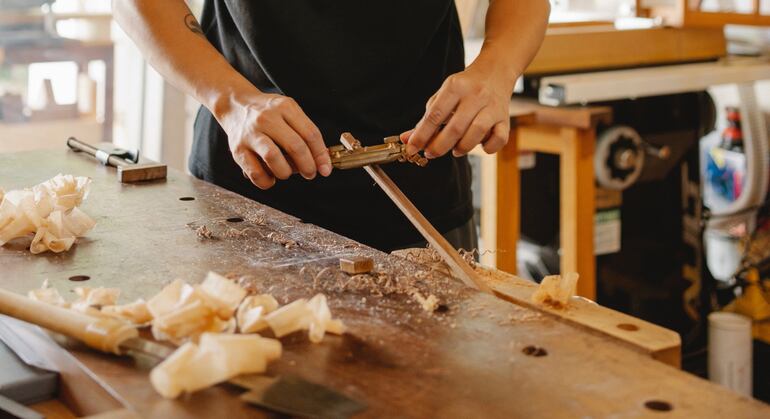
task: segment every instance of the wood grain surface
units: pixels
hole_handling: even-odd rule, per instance
[[[67,254],[30,255],[19,242],[0,248],[0,286],[16,292],[25,292],[47,279],[67,297],[75,286],[116,286],[124,290],[123,301],[150,296],[175,277],[198,283],[210,269],[241,279],[250,287],[274,294],[281,303],[323,291],[328,296],[332,312],[346,322],[350,330],[343,337],[329,336],[320,344],[312,344],[301,333],[284,338],[284,357],[269,368],[269,374],[291,373],[327,386],[369,405],[362,417],[510,418],[515,417],[769,417],[770,407],[670,367],[606,338],[540,313],[465,287],[460,282],[426,271],[425,266],[379,252],[216,187],[172,171],[167,181],[124,186],[116,181],[114,169],[102,167],[81,156],[63,150],[0,155],[0,187],[7,189],[33,185],[60,172],[93,177],[91,196],[81,208],[97,220],[97,226]],[[99,380],[142,417],[249,417],[272,416],[238,401],[239,389],[220,386],[173,401],[161,399],[150,386],[146,371],[134,367],[128,360],[78,349],[72,352]],[[338,258],[342,256],[372,256],[376,271],[391,282],[411,284],[422,292],[436,294],[445,308],[438,313],[425,313],[411,297],[385,286],[371,287],[351,285],[352,279],[339,271]],[[206,224],[214,237],[200,239],[195,229]],[[67,279],[80,274],[91,277],[87,282],[72,282]],[[671,410],[662,413],[649,407],[671,406]]]

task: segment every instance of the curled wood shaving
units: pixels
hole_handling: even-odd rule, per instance
[[[310,340],[315,343],[320,342],[326,332],[341,334],[345,332],[345,326],[341,321],[332,319],[326,297],[322,294],[318,294],[309,300],[303,299],[296,300],[266,315],[264,320],[272,330],[276,337],[282,337],[301,330],[308,330]]]
[[[235,228],[230,228],[223,234],[227,238],[231,238],[236,239],[246,237],[251,229],[249,228],[244,228],[243,230],[233,229]]]
[[[30,189],[8,191],[0,199],[0,247],[13,239],[33,236],[29,251],[34,254],[50,251],[57,253],[69,250],[78,238],[84,235],[96,224],[90,217],[76,207],[87,197],[91,179],[61,174]]]
[[[72,304],[75,305],[81,304],[93,307],[100,308],[104,306],[114,305],[119,297],[121,291],[116,288],[108,288],[100,287],[96,288],[86,287],[77,287],[74,291],[79,298]]]
[[[195,229],[198,238],[202,240],[207,239],[211,239],[215,238],[211,230],[205,225],[202,225]]]
[[[266,294],[259,295],[249,296],[245,298],[238,309],[236,317],[240,333],[252,333],[259,332],[267,328],[268,324],[264,320],[265,315],[276,310],[280,306],[273,296]]]
[[[144,299],[140,298],[134,302],[122,305],[107,305],[102,307],[101,312],[109,316],[119,318],[130,322],[135,325],[143,325],[147,324],[152,320],[152,316],[147,307],[147,304]]]
[[[191,285],[180,279],[173,281],[146,302],[141,299],[129,304],[115,306],[119,293],[118,289],[81,287],[75,290],[79,297],[73,305],[88,315],[118,318],[135,325],[150,325],[153,336],[158,340],[165,340],[182,346],[151,372],[151,381],[155,390],[165,397],[173,398],[184,392],[192,392],[219,383],[237,375],[264,372],[268,362],[278,359],[282,353],[279,340],[263,338],[255,334],[234,334],[240,323],[241,333],[262,331],[266,324],[278,338],[300,330],[308,330],[310,342],[320,342],[326,333],[343,334],[346,326],[338,319],[333,319],[325,295],[318,294],[308,300],[300,299],[280,308],[276,299],[267,294],[248,296],[246,291],[238,282],[211,272],[200,285]],[[30,291],[29,297],[48,303],[67,306],[67,302],[46,281],[41,289]]]
[[[57,290],[51,287],[47,278],[39,289],[31,290],[27,294],[30,299],[47,303],[63,307],[69,307],[69,305]]]
[[[563,276],[559,275],[546,276],[541,282],[538,288],[533,294],[531,299],[534,303],[550,305],[556,308],[562,308],[567,306],[571,298],[575,296],[576,292],[576,287],[579,276],[577,273],[570,273]]]
[[[181,280],[176,280],[168,285],[159,293],[147,302],[147,307],[152,316],[152,328],[153,336],[159,340],[170,340],[176,342],[183,342],[187,340],[195,340],[204,332],[235,332],[236,323],[233,317],[241,301],[246,295],[246,291],[235,282],[215,273],[210,272],[202,284],[195,286],[188,284]]]
[[[151,371],[150,380],[156,391],[166,398],[175,398],[184,393],[191,393],[218,384],[238,375],[245,374],[263,373],[268,363],[279,358],[282,352],[281,343],[274,339],[263,338],[257,335],[236,335],[204,333],[197,345],[189,342],[179,348],[169,357]]]

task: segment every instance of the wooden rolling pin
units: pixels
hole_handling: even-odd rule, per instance
[[[0,313],[37,325],[58,333],[74,338],[99,351],[121,354],[120,345],[127,340],[139,336],[136,328],[116,319],[92,317],[86,314],[31,299],[24,296],[0,289]]]

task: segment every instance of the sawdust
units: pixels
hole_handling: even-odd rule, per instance
[[[205,225],[202,225],[195,229],[198,238],[202,240],[210,239],[214,239],[215,237],[211,230]]]
[[[243,238],[248,236],[248,232],[252,230],[250,228],[246,228],[241,230],[233,228],[228,228],[228,230],[224,233],[224,237],[228,238],[235,239]]]
[[[271,232],[265,237],[269,239],[273,242],[279,244],[283,246],[287,249],[294,249],[300,246],[298,242],[294,240],[290,239],[286,237],[280,233],[276,232]]]

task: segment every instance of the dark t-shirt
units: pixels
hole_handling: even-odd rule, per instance
[[[413,127],[423,115],[427,99],[437,91],[446,77],[464,69],[464,55],[459,22],[453,0],[396,0],[377,2],[357,0],[208,0],[205,4],[201,24],[208,39],[238,71],[263,91],[287,95],[295,99],[320,130],[328,147],[338,143],[341,132],[349,131],[366,145],[381,143],[384,137],[398,134]],[[266,191],[260,190],[245,179],[230,154],[226,135],[208,110],[201,108],[196,119],[190,169],[194,175],[320,226],[380,249],[386,250],[420,240],[418,232],[363,170],[335,170],[331,177],[308,181],[296,175]],[[463,224],[471,218],[470,168],[466,158],[448,156],[431,161],[426,168],[404,163],[389,164],[383,167],[415,204],[440,231],[446,232]]]

